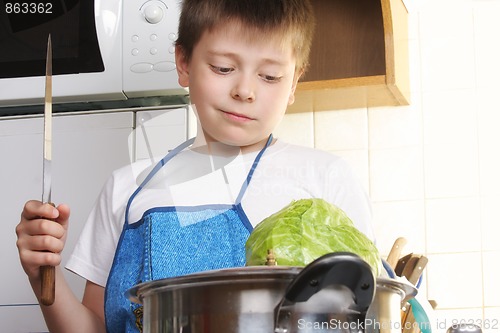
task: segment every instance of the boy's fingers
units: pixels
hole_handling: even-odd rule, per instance
[[[59,253],[48,252],[40,251],[25,251],[20,251],[19,254],[22,262],[27,263],[32,267],[37,267],[32,270],[36,270],[41,266],[58,266],[61,262],[61,257]]]
[[[65,233],[65,229],[64,228],[58,221],[46,220],[40,220],[36,233],[32,233],[35,235],[49,235],[52,237],[59,239],[63,237]]]
[[[58,212],[58,216],[56,220],[62,224],[68,220],[70,215],[70,208],[68,205],[64,204],[60,204],[57,208]]]
[[[30,243],[30,249],[33,251],[40,251],[45,252],[47,251],[53,253],[60,253],[63,249],[63,244],[60,240],[56,238],[51,236],[40,235],[38,236],[33,236]]]
[[[22,218],[26,220],[31,220],[42,217],[49,219],[55,219],[59,216],[59,212],[56,208],[51,205],[47,203],[44,204],[39,201],[31,200],[26,203],[22,212]]]

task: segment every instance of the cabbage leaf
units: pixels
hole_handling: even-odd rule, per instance
[[[298,199],[265,219],[257,225],[245,244],[247,266],[266,265],[268,250],[272,249],[278,265],[289,266],[305,266],[322,255],[333,252],[348,252],[355,253],[367,262],[372,268],[374,275],[378,276],[381,266],[381,258],[378,250],[372,241],[356,228],[345,212],[338,207],[322,199]]]

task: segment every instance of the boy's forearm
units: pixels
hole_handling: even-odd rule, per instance
[[[80,333],[106,333],[105,325],[99,317],[93,312],[82,304],[80,300],[75,295],[68,285],[59,265],[56,269],[56,277],[55,300],[53,304],[49,306],[40,305],[44,318],[48,328],[51,333],[65,333],[69,332]],[[41,294],[41,283],[39,279],[29,281],[38,300],[40,300]]]

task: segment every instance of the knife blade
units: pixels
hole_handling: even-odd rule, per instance
[[[45,94],[44,117],[43,151],[43,175],[42,198],[42,202],[52,204],[51,199],[51,191],[52,175],[51,171],[52,155],[52,49],[51,36],[49,33],[47,44],[46,68],[45,83]],[[55,299],[55,266],[43,266],[40,268],[41,278],[41,303],[44,305],[52,305]]]
[[[52,150],[52,56],[51,37],[49,33],[47,45],[46,72],[45,81],[45,95],[44,118],[43,156],[43,179],[42,198],[42,202],[47,203],[51,202],[51,172]]]

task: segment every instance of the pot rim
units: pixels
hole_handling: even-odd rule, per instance
[[[393,292],[397,292],[401,293],[401,298],[403,303],[416,296],[419,290],[409,282],[402,280],[398,280],[390,278],[379,277],[377,280],[377,290],[387,290]]]
[[[256,282],[261,283],[280,280],[290,283],[303,268],[296,266],[243,266],[245,267],[228,268],[199,272],[181,276],[149,281],[138,284],[128,290],[125,295],[127,298],[136,303],[142,304],[142,299],[154,293],[162,292],[176,289],[180,289],[196,285],[198,287],[219,284],[222,282],[229,283],[241,283]],[[402,297],[405,301],[414,297],[417,293],[417,289],[408,282],[382,277],[376,278],[377,288],[403,293]]]

